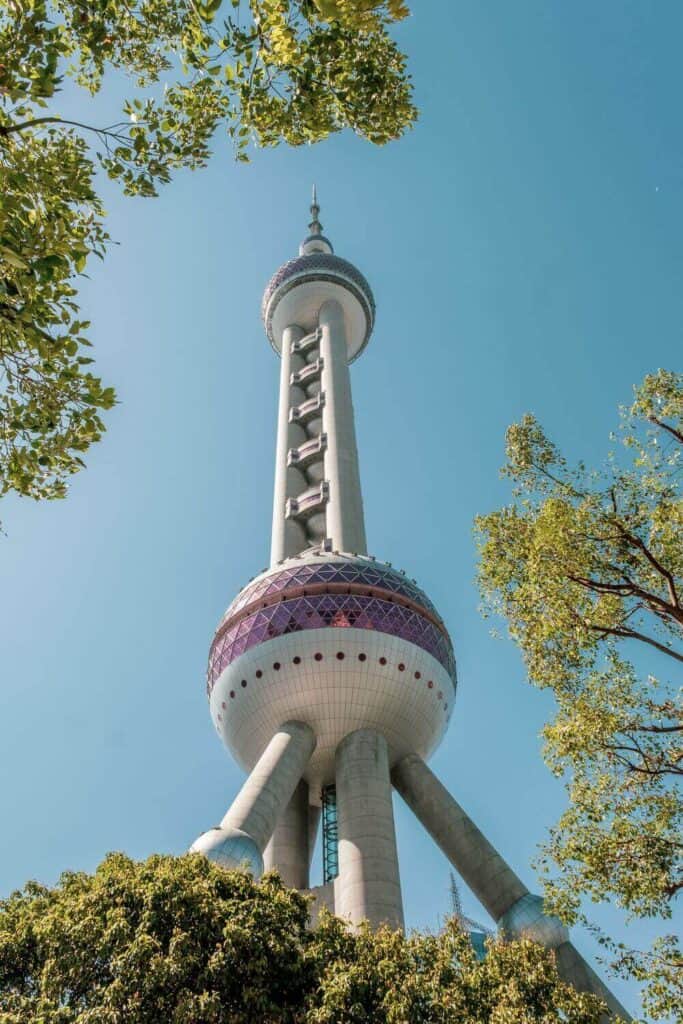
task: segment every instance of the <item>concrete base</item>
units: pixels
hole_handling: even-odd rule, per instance
[[[334,882],[330,882],[326,884],[309,889],[308,894],[313,897],[310,908],[310,914],[309,921],[312,928],[316,927],[318,923],[321,910],[325,909],[331,914],[335,914]]]

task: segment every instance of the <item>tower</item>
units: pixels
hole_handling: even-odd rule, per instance
[[[562,922],[543,913],[542,900],[531,893],[428,768],[426,761],[444,736],[454,707],[457,679],[451,638],[433,603],[411,578],[367,552],[349,368],[367,345],[374,325],[375,305],[370,285],[355,266],[336,255],[322,228],[314,189],[309,232],[298,253],[275,273],[264,292],[262,310],[267,336],[281,360],[271,555],[270,567],[239,592],[220,622],[210,649],[207,690],[214,727],[249,777],[219,825],[202,834],[191,847],[224,867],[247,867],[256,877],[265,869],[277,869],[287,885],[308,890],[311,855],[322,814],[324,881],[316,899],[353,924],[403,926],[403,913],[392,804],[392,787],[398,791],[506,936],[527,936],[555,950],[560,973],[577,988],[600,993],[614,1012],[629,1018],[573,946]]]

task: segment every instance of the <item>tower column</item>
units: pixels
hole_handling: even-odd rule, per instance
[[[245,865],[257,878],[263,870],[263,853],[303,774],[316,744],[315,736],[311,727],[302,722],[287,722],[278,729],[266,747],[219,826],[202,834],[191,847],[191,852],[202,852],[211,860],[229,869]]]
[[[271,565],[302,550],[306,545],[303,528],[298,522],[284,518],[287,498],[294,497],[305,488],[306,482],[301,472],[294,467],[287,467],[288,450],[302,442],[306,436],[302,428],[289,420],[290,410],[295,401],[303,400],[304,395],[298,389],[292,394],[291,373],[301,369],[305,362],[303,358],[292,352],[293,343],[303,337],[305,332],[299,326],[291,325],[284,330],[282,340],[277,440],[276,447],[274,495],[271,554]]]
[[[280,727],[268,744],[221,823],[221,828],[235,827],[247,833],[256,843],[260,850],[264,850],[274,831],[275,827],[291,798],[301,778],[316,744],[315,736],[309,726],[301,722],[289,722]]]
[[[329,496],[326,513],[327,533],[334,550],[362,554],[367,553],[358,458],[347,351],[347,343],[343,310],[339,302],[329,299],[320,307],[319,324],[321,331],[320,353],[323,361],[322,388],[325,394],[325,405],[323,409],[323,428],[327,436],[327,448],[324,459],[325,477],[329,484]]]
[[[572,944],[566,928],[557,918],[544,914],[542,898],[532,894],[418,755],[409,753],[394,768],[391,776],[395,787],[475,895],[498,925],[500,933],[511,938],[528,938],[555,951],[558,974],[579,991],[591,992],[604,1000],[611,1013],[627,1021],[631,1019],[629,1014],[601,981]]]
[[[399,793],[496,923],[506,911],[530,891],[507,864],[421,758],[416,754],[408,754],[392,770],[392,781]]]
[[[298,889],[306,889],[309,885],[309,786],[303,778],[299,783],[277,824],[263,855],[265,871],[277,870],[286,886]]]
[[[403,928],[403,911],[394,823],[387,743],[383,736],[371,729],[360,729],[346,736],[338,746],[336,754],[336,785],[338,816],[338,837],[339,875],[335,882],[335,912],[356,926],[366,919],[374,928],[384,923],[396,928]]]

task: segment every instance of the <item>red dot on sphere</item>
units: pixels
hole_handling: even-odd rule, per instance
[[[221,704],[221,706],[224,710],[226,707],[226,702],[223,701]]]
[[[241,682],[241,686],[244,688],[246,688],[247,684],[247,680],[242,680]]]
[[[261,678],[263,674],[261,669],[257,670],[255,674],[256,676],[256,678]]]
[[[293,663],[297,665],[301,663],[301,657],[299,656],[294,656],[293,661]]]
[[[324,658],[323,657],[322,653],[318,652],[316,652],[314,656],[314,657],[316,661],[320,661]]]
[[[380,665],[386,665],[387,663],[387,659],[384,657],[380,657],[379,660]]]
[[[345,656],[344,652],[343,652],[339,651],[341,652],[337,652],[336,656],[338,660],[343,660]]]
[[[428,685],[428,688],[433,688],[433,681],[430,680],[427,685]]]
[[[418,680],[421,678],[421,673],[418,671],[416,671],[415,674],[415,679]]]
[[[398,666],[398,670],[402,672],[403,671],[405,670],[405,665],[402,663],[401,662]]]
[[[234,699],[235,697],[235,691],[230,691],[230,698]]]
[[[281,665],[278,661],[273,664],[273,668],[275,671],[279,671],[281,667]]]
[[[358,656],[358,660],[361,661],[365,661],[367,656],[366,655],[365,653],[360,653]]]

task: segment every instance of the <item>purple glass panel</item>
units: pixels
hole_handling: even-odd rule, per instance
[[[425,650],[441,663],[456,684],[456,671],[452,646],[446,635],[435,625],[416,611],[378,598],[339,594],[320,594],[283,600],[280,604],[257,610],[226,630],[213,644],[209,658],[208,677],[209,693],[224,668],[243,653],[269,638],[279,636],[297,629],[321,628],[327,625],[338,626],[354,626],[388,634],[410,641]]]
[[[271,574],[246,587],[230,606],[223,619],[225,621],[248,604],[281,592],[289,588],[321,583],[358,583],[381,588],[402,595],[426,608],[434,615],[438,614],[432,603],[420,588],[399,572],[381,563],[327,562],[303,565],[285,569]]]

